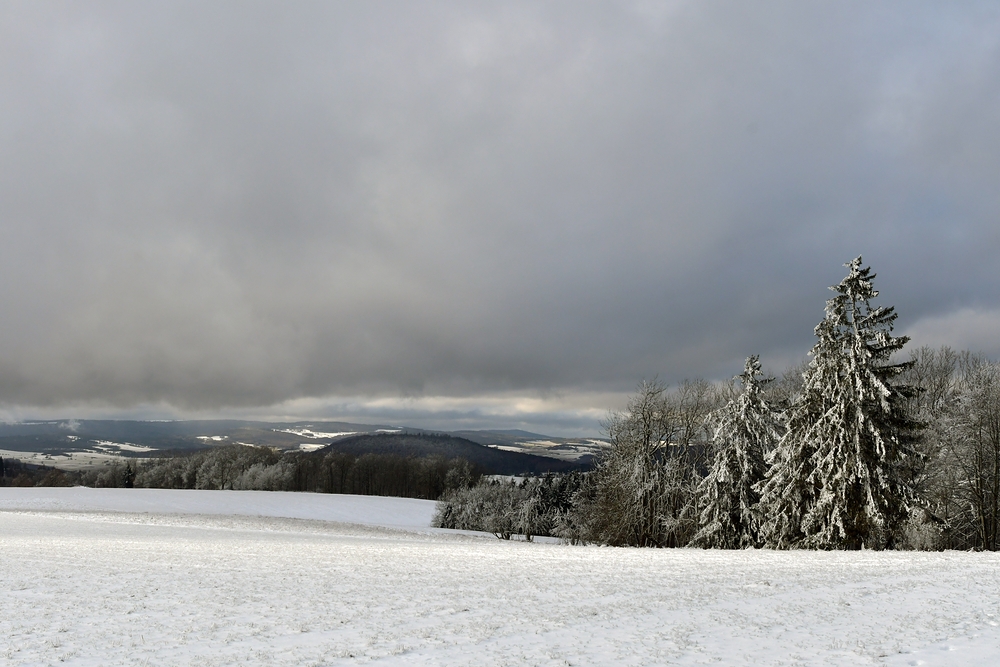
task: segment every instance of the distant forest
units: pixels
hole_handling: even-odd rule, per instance
[[[436,456],[416,457],[369,453],[358,455],[335,451],[306,453],[302,452],[280,453],[270,448],[235,445],[225,445],[196,452],[185,452],[149,459],[128,459],[103,468],[79,472],[68,472],[51,468],[23,466],[19,461],[7,459],[4,463],[3,484],[9,486],[61,486],[82,485],[101,488],[134,488],[300,491],[438,499],[446,490],[473,485],[481,474],[465,459]]]

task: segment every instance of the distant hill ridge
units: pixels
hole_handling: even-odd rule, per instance
[[[334,445],[359,455],[367,451],[393,453],[405,456],[441,455],[450,458],[461,456],[485,469],[502,474],[533,473],[590,468],[599,447],[586,438],[555,438],[519,429],[471,430],[444,432],[394,425],[359,424],[331,421],[271,422],[233,420],[179,420],[175,421],[63,419],[0,423],[0,457],[78,469],[83,466],[105,464],[108,456],[143,458],[171,453],[191,452],[229,444],[244,444],[284,451],[311,451]]]
[[[337,451],[358,455],[369,453],[419,457],[436,455],[448,458],[463,457],[487,473],[504,475],[541,474],[548,472],[564,472],[589,469],[588,463],[565,461],[548,457],[507,451],[482,445],[462,437],[445,434],[403,432],[405,433],[375,433],[361,434],[341,439],[316,451],[319,452]]]

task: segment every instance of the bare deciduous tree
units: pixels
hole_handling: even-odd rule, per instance
[[[665,385],[654,381],[642,383],[624,411],[612,413],[605,423],[611,446],[593,473],[593,496],[591,508],[591,540],[607,544],[670,547],[686,545],[697,528],[697,514],[692,509],[691,498],[700,478],[708,448],[709,431],[704,418],[718,405],[717,392],[705,381],[686,382],[674,392],[667,392]]]
[[[1000,364],[987,362],[974,364],[963,377],[953,437],[952,451],[958,470],[961,474],[960,494],[965,500],[975,532],[976,547],[988,550],[996,550],[1000,541]]]

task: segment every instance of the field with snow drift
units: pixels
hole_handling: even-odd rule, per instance
[[[500,541],[487,536],[429,529],[433,503],[418,500],[252,492],[0,488],[0,665],[186,664],[331,665],[363,663],[413,665],[691,665],[695,664],[826,665],[1000,665],[1000,558],[994,553],[837,553],[616,549]]]

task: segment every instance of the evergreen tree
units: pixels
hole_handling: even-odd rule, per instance
[[[805,373],[802,393],[790,410],[786,433],[780,442],[763,488],[761,505],[768,519],[766,530],[769,545],[782,548],[795,546],[830,549],[891,548],[914,496],[906,470],[908,462],[917,455],[911,445],[917,424],[907,416],[905,406],[914,391],[896,380],[913,362],[890,363],[890,359],[909,339],[890,335],[896,315],[894,309],[870,305],[879,293],[873,289],[870,268],[862,268],[860,256],[847,265],[851,271],[841,283],[831,288],[838,294],[826,303],[826,318],[814,329],[818,339],[811,352],[812,359]]]
[[[743,384],[743,391],[725,406],[711,415],[709,419],[715,426],[713,442],[715,453],[710,471],[700,484],[697,492],[701,528],[692,541],[693,546],[734,549],[761,546],[758,511],[759,493],[756,486],[764,480],[768,468],[764,456],[771,451],[780,436],[780,417],[763,396],[763,387],[774,379],[762,377],[760,358],[755,355],[746,360],[744,372],[737,377]]]
[[[131,462],[128,462],[122,476],[122,486],[125,488],[133,488],[136,474]]]

